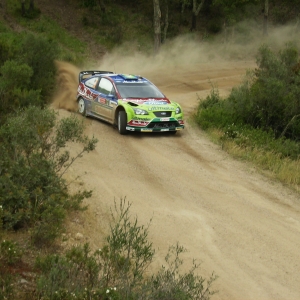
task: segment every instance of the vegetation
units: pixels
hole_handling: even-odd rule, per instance
[[[195,262],[187,273],[180,272],[185,249],[178,244],[170,248],[165,260],[165,264],[156,274],[146,275],[156,253],[148,239],[148,226],[139,226],[137,218],[130,218],[130,204],[121,199],[119,207],[115,205],[109,234],[102,249],[92,252],[89,244],[71,248],[65,253],[57,253],[55,246],[56,239],[62,234],[66,216],[73,210],[84,210],[83,199],[91,197],[91,191],[72,192],[62,176],[74,161],[95,148],[97,140],[85,136],[83,124],[73,115],[62,120],[48,105],[55,88],[56,69],[54,60],[63,60],[79,65],[88,59],[89,51],[88,42],[71,34],[56,21],[41,13],[38,1],[12,0],[0,5],[0,11],[7,17],[0,20],[0,205],[0,299],[117,299],[209,299],[214,292],[211,288],[216,277],[213,273],[207,281],[197,274],[199,265]],[[243,84],[233,90],[227,99],[221,99],[217,89],[213,88],[209,97],[201,100],[195,117],[200,126],[214,135],[225,149],[237,156],[251,160],[274,174],[280,180],[299,189],[299,136],[300,130],[299,91],[299,60],[298,45],[290,44],[277,53],[269,46],[265,45],[259,49],[257,60],[258,69],[248,72]],[[156,2],[160,5],[161,42],[192,30],[195,38],[210,41],[217,34],[224,34],[227,42],[230,28],[232,39],[237,31],[243,34],[236,41],[243,43],[251,39],[248,28],[237,23],[252,16],[251,24],[260,24],[264,2],[259,0],[235,1],[216,0],[204,1],[177,0]],[[131,52],[132,47],[149,54],[152,50],[153,28],[153,3],[147,0],[123,1],[68,0],[80,13],[76,22],[84,26],[85,33],[95,41],[109,49],[122,42],[131,43],[127,50]],[[275,24],[285,24],[291,20],[298,28],[299,1],[270,1],[269,20]],[[31,280],[32,288],[24,290],[16,284],[23,270],[35,273]],[[24,240],[14,241],[12,232],[26,235]],[[39,254],[34,266],[30,260],[31,253]],[[69,149],[76,144],[80,149],[77,154]],[[44,254],[47,247],[50,253]]]
[[[300,145],[299,139],[300,127],[300,111],[299,94],[300,90],[299,57],[298,49],[292,44],[289,44],[277,54],[264,44],[259,50],[257,60],[258,69],[248,71],[243,83],[239,87],[232,89],[228,98],[222,100],[216,88],[212,89],[211,94],[205,99],[200,99],[198,109],[195,117],[199,125],[206,130],[217,129],[218,139],[222,146],[237,156],[249,159],[264,169],[272,172],[277,179],[298,189],[300,184],[299,171]]]
[[[130,208],[131,204],[126,202],[126,199],[121,199],[118,206],[116,201],[111,214],[110,234],[106,238],[106,242],[102,248],[92,252],[88,243],[78,246],[74,246],[63,255],[57,254],[39,255],[36,260],[34,271],[41,275],[36,278],[35,293],[36,299],[54,299],[58,300],[85,299],[143,299],[147,300],[166,299],[191,299],[208,300],[215,292],[212,288],[212,284],[217,278],[213,273],[208,280],[197,274],[200,265],[195,262],[187,273],[182,272],[180,268],[183,263],[181,256],[186,250],[178,244],[170,249],[165,259],[165,263],[157,273],[150,276],[147,274],[148,268],[152,262],[155,252],[148,238],[148,226],[138,225],[138,219],[130,217]],[[33,296],[33,292],[23,291],[11,288],[12,278],[7,276],[7,270],[2,268],[0,280],[0,299],[26,299]],[[18,265],[22,256],[18,244],[10,241],[3,241],[0,246],[0,258],[2,263],[6,263],[11,269]]]
[[[0,204],[2,208],[2,226],[6,229],[18,229],[26,227],[32,227],[32,238],[35,244],[46,243],[58,236],[61,231],[65,213],[70,209],[79,209],[83,199],[90,196],[90,192],[84,191],[69,195],[66,182],[62,179],[62,175],[79,156],[86,152],[92,151],[95,147],[97,140],[87,138],[83,133],[83,124],[75,116],[56,121],[56,114],[49,109],[45,108],[28,107],[27,109],[20,111],[9,117],[7,122],[0,127],[1,152],[0,165],[2,173],[0,179]],[[63,151],[68,143],[81,143],[83,148],[73,158],[68,150]]]
[[[216,278],[215,274],[207,281],[194,273],[199,266],[195,264],[187,274],[180,274],[180,266],[182,262],[180,256],[185,249],[178,245],[170,250],[166,258],[166,265],[155,275],[147,277],[147,269],[153,260],[154,252],[152,245],[148,240],[148,227],[139,226],[137,218],[130,218],[130,204],[126,203],[126,199],[120,199],[119,207],[115,201],[114,211],[112,211],[112,219],[110,233],[107,237],[104,247],[92,253],[88,244],[70,249],[65,256],[51,255],[37,259],[37,267],[44,274],[39,278],[37,283],[39,298],[46,299],[151,299],[207,299],[215,292],[211,290],[211,285]]]

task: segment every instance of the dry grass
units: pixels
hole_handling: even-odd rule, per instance
[[[234,139],[230,140],[231,139],[221,139],[223,132],[217,129],[207,131],[207,135],[212,141],[221,145],[222,149],[235,158],[238,159],[249,162],[255,166],[258,171],[272,179],[279,181],[290,188],[295,189],[298,193],[300,190],[300,160],[292,160],[288,158],[281,158],[279,154],[277,153],[263,151],[257,148],[241,147],[235,143]]]

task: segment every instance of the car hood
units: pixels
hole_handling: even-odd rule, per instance
[[[134,106],[138,106],[143,105],[147,106],[147,105],[151,106],[156,105],[154,106],[161,105],[166,105],[171,104],[170,100],[166,98],[124,98],[126,99],[121,99],[125,102]]]

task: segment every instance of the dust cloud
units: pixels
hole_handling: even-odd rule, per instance
[[[262,36],[262,28],[257,28],[253,25],[245,22],[238,25],[235,30],[228,29],[227,34],[223,34],[213,38],[200,38],[193,35],[186,35],[178,37],[162,45],[159,55],[146,55],[137,51],[129,51],[127,42],[126,47],[120,47],[109,53],[105,54],[98,68],[103,69],[108,69],[117,73],[145,73],[156,71],[160,72],[171,73],[182,68],[193,70],[204,64],[219,64],[230,63],[237,60],[255,60],[256,55],[259,48],[262,44],[268,44],[272,49],[279,50],[290,41],[296,41],[300,47],[299,38],[299,31],[295,25],[276,28],[269,28],[268,36]]]
[[[202,74],[206,67],[229,67],[237,61],[252,62],[254,67],[257,53],[259,48],[262,44],[266,44],[276,51],[282,49],[287,43],[292,42],[300,49],[299,31],[297,25],[269,28],[267,37],[262,35],[262,28],[255,24],[251,24],[244,22],[235,27],[235,30],[229,28],[226,34],[222,34],[216,37],[207,37],[205,38],[193,35],[186,35],[178,37],[163,44],[159,53],[154,56],[150,50],[148,55],[137,50],[136,43],[127,43],[105,54],[100,61],[86,66],[78,67],[66,62],[57,61],[57,89],[52,103],[55,108],[61,108],[70,111],[77,111],[77,106],[75,100],[78,83],[78,74],[80,70],[86,70],[91,69],[112,71],[116,73],[128,73],[141,75],[146,77],[159,86],[159,80],[171,81],[181,76],[180,74],[189,72],[198,74],[201,70]]]
[[[69,63],[60,61],[56,61],[57,75],[56,81],[57,83],[56,90],[54,94],[52,102],[52,106],[57,109],[63,109],[74,112],[77,110],[76,95],[78,84],[78,74],[81,70],[79,68]]]

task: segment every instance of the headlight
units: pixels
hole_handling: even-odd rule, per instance
[[[145,110],[138,108],[134,108],[136,109],[133,109],[136,115],[148,115],[148,112]]]
[[[177,107],[175,113],[177,114],[181,113],[181,108],[179,107]]]

